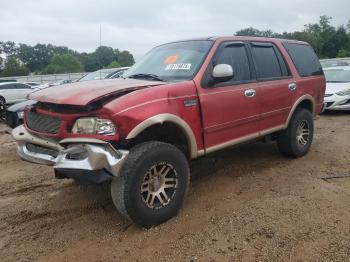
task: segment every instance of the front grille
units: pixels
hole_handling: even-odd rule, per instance
[[[59,130],[61,124],[61,120],[59,118],[35,112],[29,111],[27,111],[25,117],[26,115],[26,124],[31,130],[44,133],[56,134],[60,131]]]
[[[44,147],[28,143],[30,144],[26,144],[26,148],[30,151],[35,153],[46,154],[44,155],[49,155],[56,158],[58,155],[58,151],[53,149]]]

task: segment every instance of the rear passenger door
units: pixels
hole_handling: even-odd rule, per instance
[[[33,90],[29,85],[18,83],[17,82],[15,91],[15,96],[17,101],[22,101],[27,99],[27,95],[34,91]]]
[[[293,81],[290,71],[277,46],[272,43],[266,42],[250,42],[250,48],[256,73],[257,85],[259,89],[260,97],[259,95],[260,118],[260,130],[262,134],[282,127],[285,123],[288,117],[291,107],[292,107],[293,95],[296,85]]]

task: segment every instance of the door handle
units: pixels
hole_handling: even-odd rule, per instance
[[[252,98],[250,97],[255,97],[256,93],[257,92],[253,89],[248,89],[244,91],[244,95],[247,97]]]
[[[297,86],[296,83],[291,83],[288,85],[288,89],[292,91],[296,90]]]

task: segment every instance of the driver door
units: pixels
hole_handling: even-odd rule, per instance
[[[255,75],[248,48],[244,42],[224,42],[218,48],[211,62],[208,67],[200,88],[198,88],[202,112],[204,140],[206,151],[208,153],[258,136],[259,132],[260,109],[259,105],[260,95],[260,91],[255,79]],[[224,81],[215,79],[211,76],[214,67],[219,64],[228,64],[232,66],[234,74],[232,78]]]

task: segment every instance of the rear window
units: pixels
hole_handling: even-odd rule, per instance
[[[289,54],[300,76],[305,77],[319,75],[323,75],[323,71],[321,65],[317,56],[311,46],[303,44],[289,43],[284,43],[284,46]]]

